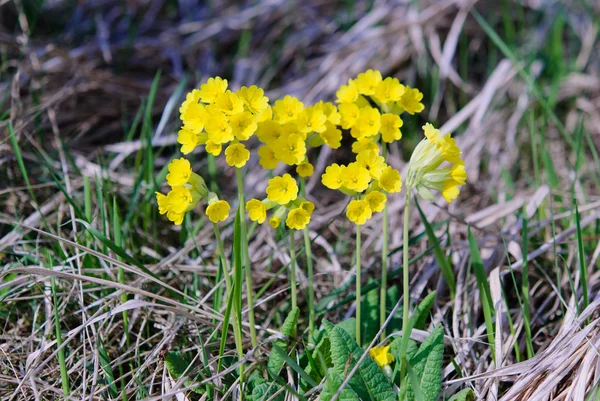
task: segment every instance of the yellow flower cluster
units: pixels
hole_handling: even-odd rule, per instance
[[[383,157],[379,155],[379,148],[375,145],[377,150],[369,149],[360,151],[356,157],[356,161],[346,165],[339,165],[335,163],[327,167],[322,177],[322,183],[330,189],[338,190],[355,198],[349,203],[346,213],[347,218],[358,225],[363,225],[374,213],[383,211],[387,198],[386,193],[395,193],[400,191],[402,186],[400,173],[387,164]]]
[[[208,203],[206,210],[206,214],[213,223],[224,220],[228,217],[230,208],[229,204],[223,200],[219,200],[216,194],[209,192],[205,183],[202,177],[192,171],[190,163],[186,158],[180,158],[170,162],[168,166],[167,182],[172,189],[165,195],[156,191],[159,213],[165,216],[176,225],[181,225],[186,212],[190,211],[195,208],[202,199],[206,198]]]
[[[394,357],[389,351],[392,346],[386,346],[374,347],[369,350],[370,357],[374,359],[377,364],[382,368],[389,365],[394,361]]]
[[[296,172],[302,177],[312,176],[314,169],[312,165],[307,159],[307,148],[312,147],[317,147],[325,144],[333,148],[338,148],[341,144],[342,132],[337,127],[341,118],[336,106],[332,103],[322,101],[314,105],[305,107],[303,103],[295,97],[288,95],[276,102],[272,108],[272,119],[268,119],[258,123],[257,137],[264,144],[258,149],[259,161],[262,167],[266,169],[273,169],[281,162],[287,165],[296,166]]]
[[[263,90],[257,86],[243,87],[235,92],[228,90],[228,81],[219,77],[209,78],[206,83],[188,93],[179,110],[183,125],[178,134],[177,142],[181,145],[181,153],[186,154],[192,152],[198,145],[204,145],[207,152],[215,156],[219,155],[222,151],[223,146],[229,145],[225,151],[226,161],[230,166],[243,167],[250,157],[250,153],[241,142],[249,139],[257,130],[258,124],[272,118],[272,111]]]
[[[423,126],[425,137],[414,150],[410,160],[407,181],[407,185],[412,188],[416,188],[420,195],[427,200],[432,200],[434,197],[430,190],[434,190],[440,192],[449,204],[459,195],[459,187],[465,184],[467,177],[460,149],[456,144],[454,139],[448,134],[442,136],[439,130],[428,123]]]
[[[282,176],[277,176],[269,180],[268,185],[266,190],[267,198],[261,201],[257,199],[251,199],[246,204],[246,209],[251,220],[261,224],[265,222],[267,218],[267,211],[271,209],[276,209],[269,220],[269,224],[274,228],[278,228],[284,218],[289,229],[302,230],[309,224],[312,213],[315,208],[314,204],[298,196],[298,185],[289,173]]]

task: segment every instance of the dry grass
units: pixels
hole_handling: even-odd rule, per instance
[[[54,325],[55,309],[60,318],[72,399],[110,399],[105,362],[130,396],[166,401],[186,387],[168,376],[162,360],[167,349],[189,350],[213,374],[217,363],[219,332],[224,310],[213,310],[216,263],[210,225],[179,231],[162,220],[148,203],[156,186],[143,169],[150,137],[156,176],[175,153],[177,88],[186,76],[189,86],[209,74],[231,77],[232,87],[255,83],[267,88],[272,99],[289,92],[308,102],[332,97],[338,85],[359,72],[372,67],[425,91],[425,115],[405,121],[403,146],[391,149],[391,165],[402,170],[424,118],[438,123],[444,132],[456,132],[470,179],[458,202],[448,207],[442,201],[420,204],[454,265],[459,295],[452,300],[432,254],[426,253],[412,267],[412,297],[419,300],[434,289],[439,290],[430,325],[443,324],[446,332],[445,396],[469,385],[480,400],[597,400],[600,380],[600,160],[600,91],[597,5],[592,2],[502,1],[422,1],[418,5],[379,0],[371,7],[332,1],[259,1],[243,7],[233,2],[195,8],[180,2],[147,1],[125,5],[111,0],[97,6],[78,4],[74,14],[69,2],[49,2],[33,27],[20,1],[0,3],[0,115],[7,111],[0,122],[0,301],[0,400],[60,399],[62,392]],[[344,151],[322,152],[307,188],[320,212],[311,225],[316,263],[316,293],[323,316],[336,322],[351,314],[352,251],[351,227],[338,216],[344,202],[322,189],[319,178],[331,158],[344,158]],[[244,332],[249,366],[263,363],[287,305],[287,279],[277,271],[290,260],[283,240],[261,225],[254,233],[250,243],[256,289],[261,291],[256,307],[261,343],[252,350],[247,325]],[[88,233],[77,212],[84,206],[84,176],[92,180],[92,225],[112,239],[113,196],[124,224],[124,249],[159,278],[153,277]],[[467,226],[476,236],[488,276],[497,318],[495,348],[488,345],[478,288],[471,267]],[[377,278],[381,238],[378,219],[363,229],[365,277]],[[529,269],[534,357],[526,359],[525,324],[520,303],[521,271],[525,260]],[[390,200],[391,272],[399,273],[403,195]],[[251,197],[264,191],[266,172],[252,159],[245,187]],[[411,219],[412,256],[429,249],[418,213]],[[153,106],[128,135],[141,104],[146,104],[156,70],[162,71]],[[475,8],[500,36],[514,57],[507,57],[472,14]],[[226,194],[233,194],[231,173],[219,161],[213,181]],[[11,120],[31,184],[24,179],[6,129]],[[202,170],[212,171],[203,153],[193,155]],[[582,280],[587,282],[590,304],[582,309]],[[528,223],[528,250],[523,250],[523,215]],[[215,375],[204,380],[221,387],[226,377]],[[127,284],[117,282],[117,267],[127,271]],[[123,327],[122,310],[129,311],[129,328]],[[57,281],[56,300],[52,296],[51,277]],[[584,260],[588,277],[581,277],[580,261]],[[580,228],[576,227],[575,204],[579,206]],[[234,356],[233,337],[227,345],[228,354]],[[129,301],[121,305],[121,293],[129,294]],[[583,259],[576,241],[582,237]],[[300,272],[300,287],[308,285]]]

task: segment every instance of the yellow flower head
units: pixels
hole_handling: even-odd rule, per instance
[[[295,97],[289,96],[291,95],[287,95],[282,99],[276,101],[273,107],[273,111],[277,120],[282,124],[284,124],[291,121],[296,120],[304,108],[303,103]]]
[[[382,80],[382,76],[379,71],[370,69],[365,72],[359,74],[355,80],[358,91],[361,94],[370,96],[375,94],[375,90],[378,85]]]
[[[307,226],[310,221],[310,214],[304,208],[299,207],[293,209],[289,212],[286,220],[286,224],[288,228],[298,230],[302,230]]]
[[[280,226],[281,222],[281,218],[277,216],[272,216],[269,220],[268,222],[271,227],[273,228],[277,228]]]
[[[313,165],[310,163],[305,161],[300,164],[296,166],[296,171],[300,177],[309,177],[313,175],[314,169]]]
[[[216,200],[209,204],[205,212],[211,222],[215,223],[226,220],[229,215],[230,206],[227,201],[221,200]]]
[[[379,156],[377,152],[371,150],[367,150],[359,153],[356,159],[357,163],[362,167],[366,168],[373,179],[379,179],[384,170],[387,166],[383,157]]]
[[[222,145],[216,143],[211,140],[207,140],[206,143],[206,148],[205,148],[207,152],[214,156],[219,156],[222,150]]]
[[[298,116],[296,123],[297,128],[300,132],[305,133],[317,132],[318,133],[325,131],[326,127],[327,118],[323,111],[318,108],[312,107],[306,107]]]
[[[169,209],[168,200],[167,201],[167,196],[159,192],[155,192],[157,200],[159,212],[159,214],[163,215],[167,213]]]
[[[327,167],[324,174],[321,177],[323,185],[325,185],[327,188],[335,190],[341,188],[343,184],[342,179],[342,174],[345,166],[341,166],[335,163]]]
[[[393,193],[400,192],[402,185],[400,172],[396,170],[391,167],[392,166],[387,166],[383,171],[380,176],[378,180],[379,187],[388,193]]]
[[[260,141],[267,144],[271,144],[281,137],[283,133],[283,129],[282,125],[278,122],[271,120],[267,120],[258,124],[256,134]]]
[[[184,213],[193,209],[198,203],[200,199],[199,193],[192,188],[189,188],[181,186],[173,187],[166,197],[167,205],[167,210],[177,213]]]
[[[365,191],[368,187],[371,180],[371,176],[367,168],[362,167],[359,163],[355,162],[351,163],[343,169],[341,176],[342,182],[344,187],[352,191],[361,192]]]
[[[362,152],[368,151],[372,151],[378,153],[379,153],[379,147],[376,142],[368,138],[363,138],[356,140],[352,145],[352,152],[358,154]]]
[[[275,153],[269,145],[264,145],[259,147],[258,151],[259,161],[260,165],[265,169],[272,169],[276,168],[278,164],[278,160],[275,156]]]
[[[237,91],[236,94],[242,100],[249,111],[254,114],[258,115],[264,112],[268,107],[268,103],[269,99],[264,95],[264,90],[254,85],[248,87],[244,86]]]
[[[296,199],[298,194],[298,187],[295,180],[291,176],[290,174],[285,174],[282,176],[278,176],[273,178],[268,181],[268,185],[266,191],[268,199],[282,205],[284,205]]]
[[[352,103],[357,100],[359,95],[357,86],[354,80],[350,79],[347,85],[342,85],[336,93],[337,98],[336,103]]]
[[[250,158],[250,153],[243,144],[239,143],[235,144],[232,144],[228,146],[225,152],[226,157],[226,161],[228,165],[239,168],[243,167]]]
[[[394,360],[393,355],[389,351],[391,346],[383,346],[379,347],[374,347],[370,349],[369,353],[370,355],[380,367],[384,367],[390,365]]]
[[[360,109],[358,105],[354,103],[344,103],[340,104],[338,108],[341,116],[341,125],[343,129],[349,129],[353,127],[358,119],[360,111]]]
[[[195,133],[199,133],[203,130],[205,125],[205,121],[207,117],[205,107],[197,103],[190,103],[184,110],[180,117],[181,121],[182,121],[185,128]]]
[[[251,220],[256,222],[261,225],[266,220],[267,210],[265,205],[260,201],[256,199],[252,199],[247,202],[245,207]]]
[[[207,118],[205,128],[208,134],[208,138],[215,144],[224,144],[234,139],[232,127],[230,125],[227,118],[223,112],[209,105],[207,113]]]
[[[328,123],[335,125],[340,125],[341,117],[337,109],[336,105],[330,102],[323,102],[322,100],[313,106],[315,108],[322,111],[325,115]]]
[[[335,124],[330,123],[326,123],[326,128],[324,132],[320,133],[320,136],[325,144],[334,149],[338,149],[341,145],[342,135],[342,131],[336,128]]]
[[[381,117],[379,112],[376,108],[370,107],[365,107],[360,109],[358,118],[354,126],[352,127],[351,132],[352,137],[357,138],[361,138],[374,136],[378,134],[381,124]]]
[[[233,115],[241,113],[244,111],[244,101],[231,91],[227,90],[227,91],[218,95],[215,100],[214,105],[227,115]]]
[[[243,112],[238,114],[237,114],[230,117],[229,121],[234,137],[242,141],[248,140],[255,132],[257,129],[256,117],[249,112]]]
[[[168,184],[172,187],[185,185],[188,182],[192,175],[192,171],[190,163],[187,159],[183,158],[175,159],[170,162],[168,166],[168,170],[169,172],[166,177]]]
[[[414,89],[407,86],[401,98],[397,103],[403,110],[412,115],[415,113],[419,113],[424,109],[424,105],[421,102],[423,95],[418,89],[414,88]]]
[[[381,128],[380,126],[381,137],[384,142],[390,143],[401,139],[402,135],[400,128],[403,124],[403,122],[399,116],[394,114],[386,113],[381,116]]]
[[[274,152],[277,159],[288,165],[296,165],[301,163],[306,158],[306,144],[304,138],[300,135],[294,134],[284,135],[276,141],[273,147]]]
[[[397,78],[388,77],[381,81],[375,88],[374,95],[375,99],[384,104],[395,102],[401,99],[402,95],[404,94],[405,88],[398,80]]]
[[[305,201],[301,202],[299,207],[306,211],[310,215],[314,211],[315,207],[315,206],[312,202],[308,201]]]
[[[177,142],[182,145],[180,149],[181,153],[186,155],[190,153],[199,145],[205,144],[208,137],[206,133],[197,134],[190,130],[185,128],[180,129],[178,133]]]
[[[367,194],[364,199],[368,202],[370,209],[374,212],[380,212],[384,210],[387,198],[385,194],[378,191],[374,191]]]
[[[348,219],[357,225],[362,225],[366,223],[372,216],[372,211],[370,208],[369,203],[365,200],[357,200],[355,199],[350,202],[347,208],[346,215]]]
[[[189,105],[194,103],[196,104],[199,102],[200,98],[200,91],[197,89],[193,89],[192,91],[186,94],[186,98],[179,108],[179,113],[182,114],[184,113]]]
[[[213,78],[209,78],[207,82],[201,86],[198,95],[201,101],[205,103],[212,103],[216,101],[217,96],[225,92],[227,89],[228,81],[219,77],[215,77]]]

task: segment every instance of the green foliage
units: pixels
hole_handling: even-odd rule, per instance
[[[384,401],[395,399],[395,394],[387,376],[371,358],[367,356],[359,366],[357,371],[348,382],[348,386],[363,400]],[[348,333],[339,327],[338,327],[326,321],[324,322],[331,344],[331,358],[333,365],[333,371],[344,378],[354,367],[364,351]]]
[[[168,352],[165,357],[164,362],[167,369],[172,377],[177,380],[185,374],[190,372],[191,368],[191,364],[187,361],[178,353],[172,352]],[[184,382],[185,387],[192,386],[197,382],[190,378],[186,378]],[[199,387],[195,387],[190,390],[199,393],[203,393]]]
[[[409,360],[409,364],[414,371],[414,375],[420,388],[415,391],[414,379],[410,380],[410,374],[405,377],[401,387],[399,400],[404,401],[415,401],[415,392],[421,392],[423,401],[436,401],[439,396],[441,389],[443,354],[444,349],[443,340],[443,328],[441,325],[436,327],[433,331],[421,345],[415,354]]]
[[[322,391],[319,400],[322,401],[329,401],[334,396],[341,386],[343,382],[343,378],[333,369],[328,369],[326,376],[327,377]],[[342,391],[337,400],[344,401],[358,401],[359,399],[357,393],[352,390],[348,385]]]
[[[294,308],[289,313],[280,329],[281,333],[288,338],[294,337],[296,334],[296,328],[300,311],[299,308]],[[271,352],[268,359],[267,366],[267,370],[274,375],[278,375],[284,364],[285,360],[278,352]],[[286,349],[287,340],[279,339],[273,343],[273,348],[278,347],[281,349]]]
[[[275,398],[272,398],[275,394],[281,387],[280,385],[274,382],[268,382],[261,378],[259,383],[254,386],[251,397],[252,401],[263,401],[271,399],[274,401],[284,401],[285,392],[281,391]]]
[[[475,397],[473,392],[471,389],[467,388],[468,389],[464,389],[459,392],[455,394],[450,398],[449,397],[448,401],[474,401]]]

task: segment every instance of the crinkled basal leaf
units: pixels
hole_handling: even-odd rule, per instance
[[[290,338],[295,336],[298,318],[300,310],[298,308],[294,308],[289,313],[281,327],[280,332],[289,339]],[[268,359],[267,368],[270,373],[276,376],[284,365],[284,359],[278,352],[271,352]],[[273,343],[281,349],[287,349],[285,340],[279,339]]]
[[[450,398],[449,397],[448,401],[474,401],[475,397],[473,391],[470,389],[465,389],[455,394]]]
[[[333,396],[334,396],[341,386],[343,382],[343,378],[336,372],[332,369],[328,369],[326,376],[326,380],[322,391],[319,398],[320,401],[330,401]],[[337,400],[344,401],[359,401],[358,395],[347,385],[342,391]]]
[[[435,299],[436,291],[432,291],[421,301],[414,312],[415,323],[413,328],[420,329],[425,329],[425,322],[433,306]]]
[[[173,352],[168,352],[165,356],[164,362],[167,369],[173,378],[177,380],[187,371],[188,375],[192,368],[189,369],[190,364],[177,353]],[[187,377],[184,383],[185,387],[194,385],[197,382]],[[201,394],[201,391],[197,386],[190,390]]]
[[[275,394],[281,387],[280,385],[274,382],[264,382],[259,384],[253,389],[252,394],[252,401],[264,401],[268,400],[275,395]],[[285,391],[282,391],[272,400],[277,401],[284,401]]]
[[[309,375],[318,382],[325,376],[327,371],[332,365],[330,349],[330,342],[326,330],[324,330],[324,334],[312,353],[312,357],[318,369],[318,373],[312,370],[310,365],[306,370]],[[350,318],[348,319],[336,324],[336,326],[347,332],[351,338],[355,339],[356,329],[356,322],[355,318]]]
[[[441,387],[443,355],[444,348],[443,341],[443,327],[439,324],[420,346],[417,352],[409,361],[419,379],[421,390],[424,397],[424,401],[436,401],[440,393]],[[415,396],[411,382],[407,375],[404,379],[400,390],[400,400],[405,401],[415,401]]]
[[[396,396],[388,379],[388,378],[371,357],[367,356],[360,365],[357,371],[349,381],[349,385],[354,392],[358,395],[361,400],[382,401],[394,400]],[[363,355],[364,351],[344,330],[325,321],[324,324],[329,336],[331,344],[331,355],[334,371],[343,378],[352,370],[358,360]]]

